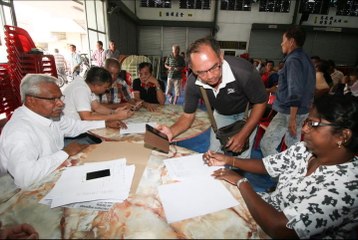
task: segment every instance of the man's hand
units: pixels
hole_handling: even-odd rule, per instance
[[[70,156],[76,155],[77,153],[81,152],[81,151],[89,146],[88,144],[80,144],[74,141],[75,142],[72,142],[65,147],[64,147],[63,151],[64,151]]]
[[[159,125],[155,128],[158,130],[166,135],[167,135],[169,142],[171,142],[173,138],[173,134],[170,128],[164,125]]]
[[[106,119],[105,124],[107,128],[124,129],[127,129],[127,125],[123,122],[119,120],[107,120]]]
[[[134,111],[132,111],[131,107],[126,105],[127,106],[120,107],[116,109],[115,109],[113,114],[118,120],[122,120],[126,119],[130,117],[134,114]]]
[[[157,111],[155,110],[159,107],[158,106],[157,104],[153,104],[145,102],[144,104],[143,102],[143,105],[148,111],[152,112]]]
[[[18,224],[20,225],[16,225],[2,229],[1,228],[0,235],[0,239],[39,239],[39,236],[37,232],[31,225],[27,224]],[[2,225],[0,221],[0,228],[1,226]]]

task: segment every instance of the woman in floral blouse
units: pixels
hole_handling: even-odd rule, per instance
[[[207,165],[230,165],[245,171],[257,173],[266,173],[278,178],[278,183],[275,191],[271,193],[256,193],[247,180],[234,171],[228,169],[215,171],[212,175],[218,179],[222,179],[232,184],[236,184],[250,212],[257,223],[270,237],[277,238],[349,238],[350,234],[358,225],[358,120],[358,102],[357,97],[324,95],[316,100],[303,127],[304,141],[297,143],[283,152],[265,157],[261,160],[253,159],[240,159],[209,151],[202,156]]]

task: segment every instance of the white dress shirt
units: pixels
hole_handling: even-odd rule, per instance
[[[105,127],[105,121],[81,121],[62,116],[58,122],[44,117],[32,111],[25,106],[20,106],[13,114],[11,118],[4,127],[0,136],[0,175],[8,172],[14,179],[15,184],[21,188],[27,187],[34,183],[39,181],[57,168],[69,157],[67,153],[62,150],[64,147],[64,137],[74,137],[90,129],[101,128]]]

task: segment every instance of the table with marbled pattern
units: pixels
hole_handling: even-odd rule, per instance
[[[123,202],[114,204],[109,211],[97,211],[62,207],[52,208],[39,202],[52,188],[64,169],[58,170],[27,190],[20,190],[15,188],[11,178],[7,176],[0,178],[1,189],[0,194],[0,219],[4,225],[22,223],[26,222],[32,224],[39,233],[40,238],[63,238],[67,239],[82,238],[91,238],[112,239],[117,238],[148,239],[196,239],[200,238],[211,239],[226,239],[269,238],[255,222],[249,212],[237,188],[223,181],[222,182],[239,202],[238,206],[202,216],[192,218],[170,224],[167,223],[165,215],[159,196],[157,186],[172,182],[162,160],[169,158],[188,155],[195,153],[190,150],[173,145],[171,145],[170,152],[166,154],[153,150],[144,171],[136,192],[130,194],[129,198]],[[71,158],[77,159],[79,164],[83,163],[88,153],[94,149],[97,145],[92,145],[83,152]],[[143,142],[135,142],[131,144],[143,144]]]
[[[161,106],[159,104],[155,112],[151,112],[143,108],[142,108],[135,112],[133,116],[128,119],[124,120],[124,122],[129,123],[138,123],[155,122],[158,124],[164,124],[170,126],[175,123],[180,116],[183,112],[183,106],[179,105],[173,105],[170,104]],[[173,139],[173,142],[176,142],[184,140],[195,137],[206,131],[210,126],[210,121],[207,112],[197,108],[195,119],[190,129],[184,132]],[[92,134],[105,140],[114,141],[126,141],[134,138],[138,141],[142,141],[145,135],[141,134],[121,135],[117,129],[105,128],[90,130]]]

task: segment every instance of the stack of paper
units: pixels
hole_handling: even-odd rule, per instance
[[[58,180],[55,186],[40,202],[46,204],[51,205],[51,208],[60,206],[88,208],[98,210],[107,210],[116,202],[121,202],[128,198],[129,193],[134,174],[135,169],[134,165],[126,166],[126,158],[116,160],[103,162],[89,163],[79,166],[70,167],[64,170],[61,176]]]
[[[202,154],[196,154],[188,156],[164,160],[164,163],[168,169],[168,174],[174,179],[182,180],[176,183],[159,186],[158,189],[159,194],[166,216],[168,222],[170,223],[211,213],[239,205],[239,203],[232,195],[222,183],[221,181],[215,179],[211,176],[212,172],[223,167],[210,167],[204,164],[202,158]]]

